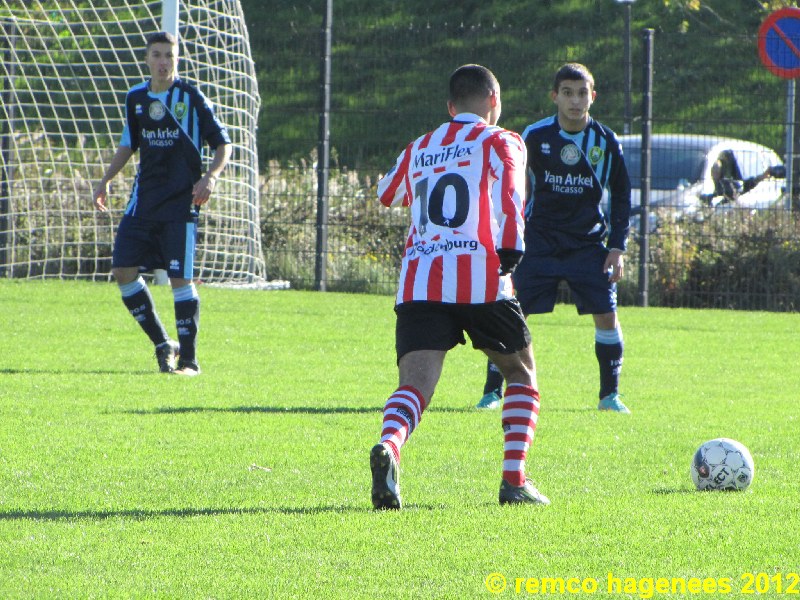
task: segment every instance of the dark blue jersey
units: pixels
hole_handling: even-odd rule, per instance
[[[574,135],[561,130],[556,116],[551,116],[527,127],[522,135],[528,151],[529,194],[526,209],[526,246],[534,246],[529,251],[536,252],[536,236],[543,238],[551,248],[567,250],[605,242],[609,248],[626,249],[631,207],[631,187],[620,144],[613,131],[591,118],[584,130]],[[601,203],[605,189],[609,191],[608,214],[604,216]]]
[[[139,152],[139,167],[125,214],[158,221],[188,221],[192,219],[192,187],[202,176],[203,144],[207,143],[213,148],[231,142],[226,129],[216,118],[210,103],[200,91],[190,84],[178,79],[161,95],[150,92],[148,81],[131,88],[126,97],[126,125],[120,144]]]

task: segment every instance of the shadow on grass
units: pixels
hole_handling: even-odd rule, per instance
[[[58,510],[18,510],[0,511],[0,521],[34,520],[39,521],[102,520],[120,518],[124,519],[141,520],[166,517],[190,517],[207,516],[277,514],[290,515],[311,515],[329,513],[394,514],[395,511],[378,511],[366,506],[341,506],[297,507],[205,508],[164,509],[160,510],[134,509],[124,510],[86,510],[80,511]],[[407,505],[405,510],[424,510],[431,511],[445,509],[440,505]]]
[[[652,490],[653,494],[661,495],[684,494],[696,494],[697,490],[689,488],[659,488]]]
[[[0,374],[13,375],[113,375],[132,375],[137,376],[146,375],[148,376],[159,375],[158,371],[148,370],[112,369],[85,369],[67,368],[63,369],[7,368],[0,368]]]
[[[142,415],[176,414],[195,413],[256,413],[279,414],[369,414],[382,413],[384,407],[348,407],[344,406],[320,407],[299,406],[295,407],[249,406],[239,406],[235,407],[159,407],[151,409],[136,409],[113,411],[116,413]],[[458,413],[465,413],[478,412],[472,408],[455,408],[445,407],[441,408],[431,407],[425,412]]]

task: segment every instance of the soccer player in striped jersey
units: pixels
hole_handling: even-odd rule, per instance
[[[623,255],[626,249],[631,207],[631,187],[621,147],[614,132],[590,116],[589,109],[596,96],[593,76],[583,64],[570,63],[561,67],[556,74],[550,95],[557,108],[557,114],[539,121],[526,128],[522,135],[529,154],[530,195],[526,209],[525,254],[513,278],[519,300],[525,315],[553,312],[558,286],[563,279],[570,286],[579,314],[592,314],[595,326],[595,352],[600,372],[599,409],[628,414],[629,410],[622,401],[618,389],[623,356],[623,337],[617,314],[616,287],[623,274]],[[496,408],[503,381],[502,375],[490,361],[483,398],[478,404],[478,408]],[[600,203],[607,189],[609,195],[608,214],[603,214]]]
[[[464,65],[450,76],[448,109],[452,119],[410,143],[399,156],[393,169],[378,182],[378,197],[385,206],[404,206],[410,208],[411,223],[403,254],[396,303],[396,347],[400,384],[385,404],[380,442],[371,449],[372,503],[376,509],[401,509],[399,481],[400,450],[417,426],[432,397],[441,374],[446,353],[469,336],[474,348],[482,350],[498,365],[508,382],[503,410],[504,452],[499,503],[550,504],[526,476],[525,459],[534,434],[540,407],[530,335],[518,302],[514,299],[510,276],[523,254],[524,204],[526,151],[519,135],[496,126],[501,110],[500,87],[493,73],[480,65]]]
[[[196,339],[199,326],[200,302],[193,280],[193,268],[199,208],[209,200],[216,182],[231,154],[231,142],[226,129],[216,118],[210,103],[198,89],[177,77],[178,40],[170,33],[160,32],[147,37],[146,62],[150,72],[150,79],[129,89],[125,100],[126,120],[120,144],[94,194],[97,210],[106,211],[109,183],[135,153],[139,150],[139,165],[130,198],[116,234],[111,267],[125,305],[153,343],[160,371],[193,377],[201,372],[196,357]],[[156,312],[152,297],[139,270],[166,269],[172,288],[178,343],[170,338]],[[216,150],[207,172],[202,174],[203,146],[205,142]]]

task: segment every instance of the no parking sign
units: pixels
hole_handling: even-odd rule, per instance
[[[800,8],[789,7],[777,10],[769,15],[759,28],[758,37],[758,43],[759,55],[762,62],[773,74],[786,79],[794,79],[800,77]]]

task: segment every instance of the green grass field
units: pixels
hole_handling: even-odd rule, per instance
[[[395,387],[393,298],[291,291],[257,292],[202,287],[201,377],[188,379],[158,374],[150,345],[124,308],[113,284],[0,281],[0,598],[476,598],[541,596],[544,578],[560,578],[577,592],[558,594],[558,579],[545,595],[635,598],[734,596],[761,589],[763,598],[799,594],[800,550],[798,414],[800,316],[788,314],[624,308],[620,312],[627,347],[622,386],[632,416],[596,412],[597,373],[591,320],[567,306],[531,321],[543,408],[527,469],[553,504],[549,507],[499,507],[497,500],[503,443],[499,412],[476,412],[485,365],[481,354],[465,347],[452,351],[432,404],[402,455],[403,512],[372,512],[368,454],[380,431],[382,404]],[[749,447],[757,464],[754,484],[744,493],[698,493],[689,476],[690,457],[701,442],[720,435],[737,439]],[[171,295],[166,287],[152,288],[163,319],[172,326]],[[485,581],[494,572],[508,581],[504,592],[491,594]],[[657,578],[688,586],[682,594],[656,590]]]

